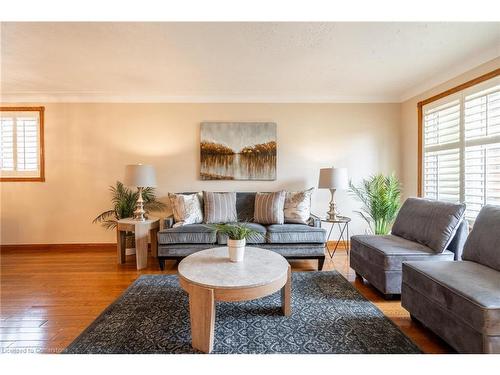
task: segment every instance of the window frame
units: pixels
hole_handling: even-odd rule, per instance
[[[423,136],[424,138],[423,129],[423,108],[424,106],[444,98],[461,92],[472,87],[494,78],[500,75],[500,68],[499,68],[459,85],[433,96],[417,103],[418,140],[418,162],[417,171],[418,175],[417,182],[417,197],[423,197],[423,184],[424,180],[423,175],[423,162],[424,148]]]
[[[32,106],[18,107],[0,106],[0,111],[15,112],[39,112],[39,166],[40,164],[39,172],[39,176],[35,177],[31,176],[21,177],[23,176],[18,176],[0,177],[0,182],[45,182],[45,171],[44,148],[44,116],[45,106]]]

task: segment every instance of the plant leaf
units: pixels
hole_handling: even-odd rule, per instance
[[[369,225],[375,234],[388,234],[400,208],[401,190],[401,184],[393,172],[391,175],[387,176],[380,174],[375,175],[363,180],[359,187],[355,186],[350,180],[349,185],[349,190],[352,195],[362,203],[362,207],[361,211],[356,211]]]

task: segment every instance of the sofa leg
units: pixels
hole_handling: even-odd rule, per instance
[[[387,300],[393,300],[397,298],[397,295],[395,294],[384,294],[384,299]]]
[[[363,279],[362,275],[357,272],[355,272],[355,277],[360,280],[362,281]]]
[[[325,257],[322,257],[318,259],[318,271],[321,271],[323,268],[325,260]]]
[[[410,314],[410,319],[411,317],[412,322],[416,323],[420,323],[416,317],[412,314]]]
[[[158,258],[160,270],[163,271],[165,266],[165,260],[161,258]]]

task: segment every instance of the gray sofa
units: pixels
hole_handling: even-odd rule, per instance
[[[422,323],[441,337],[460,353],[500,353],[500,206],[485,205],[482,209],[466,242],[463,253],[463,261],[453,262],[409,262],[403,264],[402,306],[409,311],[412,317]]]
[[[247,222],[249,226],[256,230],[259,234],[247,239],[247,244],[256,246],[274,251],[289,259],[318,259],[318,269],[322,269],[325,258],[326,231],[322,229],[320,219],[314,216],[310,218],[307,225],[303,224],[263,225],[252,222],[254,211],[255,192],[236,192],[236,206],[239,222]],[[161,269],[163,269],[165,260],[179,260],[195,252],[202,250],[219,246],[226,246],[228,237],[218,234],[204,224],[191,224],[177,227],[173,227],[173,217],[167,217],[164,222],[163,229],[158,232],[158,257]]]
[[[461,254],[468,230],[467,222],[463,218],[465,206],[460,204],[454,204],[417,198],[409,198],[403,204],[394,223],[391,234],[379,236],[373,235],[357,235],[351,237],[350,267],[355,270],[357,276],[365,278],[388,299],[401,293],[402,273],[402,264],[406,261],[451,261],[461,258]]]

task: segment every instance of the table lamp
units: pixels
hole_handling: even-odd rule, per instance
[[[144,202],[142,194],[144,187],[156,187],[156,177],[154,168],[150,165],[136,164],[134,165],[126,165],[125,172],[125,184],[129,186],[134,186],[138,188],[138,197],[134,214],[134,219],[138,221],[144,221],[147,219],[145,217]]]
[[[318,186],[319,189],[329,189],[331,193],[331,200],[329,206],[329,210],[327,213],[327,219],[333,221],[339,219],[340,215],[337,209],[336,203],[334,197],[337,189],[346,189],[348,186],[348,177],[346,168],[332,168],[324,168],[320,169],[320,172]]]

